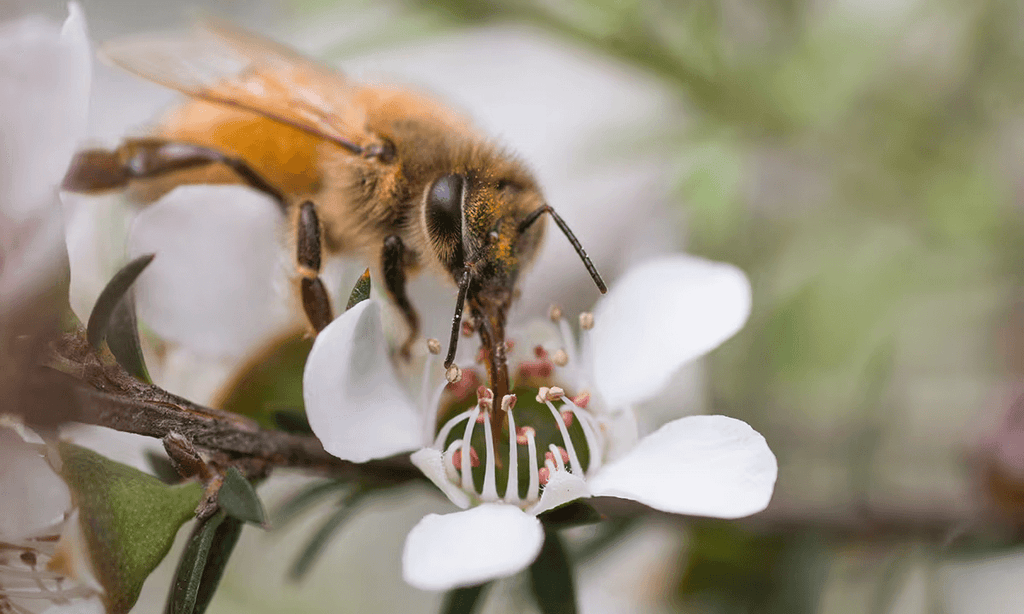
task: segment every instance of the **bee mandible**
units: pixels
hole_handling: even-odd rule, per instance
[[[161,120],[151,136],[125,139],[115,150],[92,149],[77,153],[62,185],[69,191],[90,192],[130,188],[137,199],[150,202],[177,185],[192,183],[242,183],[273,197],[291,220],[296,238],[296,262],[303,310],[316,333],[333,321],[333,310],[320,274],[323,252],[358,255],[373,263],[391,301],[400,310],[409,332],[401,351],[406,356],[419,331],[419,317],[406,292],[406,279],[422,270],[453,281],[458,291],[445,367],[454,361],[465,305],[480,339],[494,396],[501,400],[510,388],[505,352],[505,324],[519,276],[537,255],[545,229],[541,218],[548,213],[573,246],[602,294],[607,288],[586,253],[563,219],[546,203],[534,178],[520,161],[499,148],[441,101],[401,88],[363,85],[285,46],[220,22],[205,22],[188,34],[134,38],[106,44],[102,51],[108,60],[139,76],[186,94],[190,99]]]

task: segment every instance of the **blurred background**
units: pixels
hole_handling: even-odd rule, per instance
[[[1024,344],[1022,176],[1024,169],[1024,6],[1009,0],[735,0],[562,2],[521,0],[416,2],[412,0],[286,0],[254,3],[224,0],[197,7],[281,38],[350,72],[399,78],[448,96],[531,163],[554,203],[611,275],[648,254],[674,248],[741,266],[753,282],[754,310],[746,329],[681,378],[679,397],[651,412],[706,411],[743,418],[765,436],[780,462],[779,482],[770,509],[743,522],[697,522],[659,517],[627,525],[579,570],[583,612],[806,613],[1007,613],[1024,611],[1024,541],[1024,410],[1013,406],[1024,389]],[[340,536],[306,586],[279,581],[294,549],[286,536],[248,536],[210,612],[254,611],[254,604],[305,612],[436,611],[438,598],[403,586],[386,548],[398,549],[405,531],[383,540],[371,538],[386,523],[408,526],[426,510],[444,507],[419,491],[376,501]],[[173,97],[163,90],[98,66],[93,87],[93,136],[111,143],[132,126],[143,126]],[[195,3],[83,0],[94,40],[187,24]],[[524,289],[525,311],[541,309],[566,278],[577,284],[557,299],[579,311],[594,299],[568,247],[554,244]],[[490,595],[485,611],[529,611],[511,579]],[[42,10],[59,19],[62,4],[2,0],[0,18]],[[78,259],[106,272],[120,260],[84,247]],[[286,493],[290,485],[278,482],[267,489]],[[608,227],[626,213],[630,225]]]

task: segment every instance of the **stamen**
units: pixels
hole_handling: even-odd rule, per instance
[[[469,409],[459,414],[447,421],[439,432],[434,441],[434,447],[439,448],[444,444],[453,428],[460,422],[468,418],[473,410]]]
[[[567,365],[569,361],[569,357],[566,351],[560,348],[554,354],[552,358],[552,362],[559,367],[563,367]]]
[[[470,461],[471,451],[470,455],[460,455],[462,476],[461,485],[462,489],[468,492],[474,492],[472,475],[470,467]],[[472,449],[471,440],[473,431],[480,408],[474,407],[465,429],[463,438],[462,449]]]
[[[579,320],[580,326],[582,330],[589,330],[593,328],[594,324],[594,315],[590,312],[581,312],[579,315]]]
[[[572,441],[565,424],[561,418],[561,415],[549,400],[546,404],[552,413],[552,415],[558,427],[567,451],[572,468],[574,473],[578,473],[581,476],[586,472],[580,463]]]
[[[442,458],[442,464],[445,470],[446,477],[454,484],[459,484],[461,480],[459,470],[461,463],[461,451],[459,457],[460,461],[457,465],[455,462],[455,452],[461,450],[462,440],[455,440],[446,449]]]
[[[429,353],[433,355],[439,355],[442,349],[439,341],[435,338],[430,338],[426,340],[427,349]]]
[[[572,412],[574,413],[579,421],[590,451],[590,455],[588,471],[594,471],[602,465],[602,452],[604,445],[603,438],[598,433],[598,428],[592,422],[593,418],[588,412],[582,411],[576,406],[570,402],[569,404]]]
[[[516,441],[517,445],[528,445],[528,438],[532,438],[536,436],[536,432],[534,428],[530,426],[523,426],[518,429],[516,436]]]
[[[520,430],[525,432],[528,447],[529,469],[530,479],[527,492],[527,500],[532,502],[539,499],[538,465],[535,436],[536,434],[534,429],[530,427],[524,427]]]
[[[556,322],[558,329],[562,347],[566,353],[567,357],[567,363],[571,362],[575,365],[581,364],[578,360],[575,338],[566,319],[562,318]]]
[[[590,401],[591,397],[590,393],[587,391],[581,391],[576,397],[572,399],[572,404],[581,409],[586,409],[586,408]]]
[[[543,359],[547,358],[548,354],[547,350],[541,345],[536,345],[534,349],[534,353],[535,357],[539,359]]]
[[[562,311],[560,307],[556,305],[552,304],[549,309],[549,319],[553,322],[558,323],[562,318]]]
[[[507,414],[512,412],[517,402],[517,396],[514,394],[508,394],[503,397],[501,404],[501,410]],[[510,433],[514,432],[514,427],[510,425],[509,429]]]
[[[554,462],[557,470],[562,471],[566,471],[566,455],[565,450],[554,444],[549,444],[549,451],[545,453],[546,462]]]
[[[461,380],[462,376],[462,372],[460,368],[456,364],[452,364],[446,371],[446,378],[449,383],[456,383]]]
[[[484,428],[486,461],[483,486],[481,494],[481,499],[485,501],[498,501],[498,496],[496,486],[496,466],[495,449],[490,421],[490,412],[484,412],[485,424]]]
[[[539,388],[536,400],[541,403],[552,401],[556,401],[564,397],[564,390],[559,387],[547,387],[543,386]]]
[[[546,485],[550,479],[551,469],[547,466],[539,469],[537,474],[537,478],[540,485]]]
[[[506,395],[502,400],[502,408],[506,415],[508,420],[509,442],[509,454],[508,479],[504,498],[506,503],[515,504],[519,502],[518,476],[518,448],[517,444],[519,439],[515,425],[514,417],[511,411],[515,404],[516,399],[515,395]]]
[[[485,386],[479,386],[477,389],[477,406],[484,412],[490,412],[493,408],[493,404],[494,394],[492,390]],[[479,418],[478,421],[483,422]]]

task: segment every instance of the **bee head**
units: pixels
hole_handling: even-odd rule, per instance
[[[445,367],[453,364],[464,303],[468,303],[479,324],[482,340],[493,349],[503,345],[505,315],[515,295],[515,287],[521,270],[533,260],[540,246],[544,225],[535,223],[548,212],[574,247],[602,293],[606,292],[606,287],[578,241],[562,219],[543,199],[533,181],[523,173],[519,176],[485,180],[471,173],[451,173],[436,178],[427,188],[424,211],[426,230],[435,254],[460,287]],[[499,365],[491,364],[492,376]],[[492,363],[498,362],[492,353]]]

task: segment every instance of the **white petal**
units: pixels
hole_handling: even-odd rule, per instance
[[[469,508],[470,499],[468,494],[448,479],[443,464],[443,452],[432,448],[423,448],[413,453],[410,458],[411,462],[417,467],[457,506],[463,509]]]
[[[243,356],[284,331],[295,321],[288,281],[289,266],[281,248],[285,220],[271,199],[250,189],[234,186],[184,186],[176,189],[138,215],[132,228],[129,250],[132,257],[153,252],[157,256],[135,285],[139,318],[163,338],[186,346],[196,352],[223,357]]]
[[[70,492],[67,486],[46,461],[38,445],[29,444],[12,428],[0,425],[0,494],[0,536],[11,538],[31,536],[58,523],[71,506]]]
[[[762,510],[769,504],[777,474],[777,462],[763,437],[744,422],[723,416],[692,416],[670,422],[654,433],[641,440],[636,448],[624,457],[603,467],[588,483],[594,496],[608,496],[631,499],[662,511],[681,514],[725,518],[739,518]]]
[[[539,502],[527,511],[531,514],[536,515],[578,499],[589,497],[590,491],[585,481],[580,477],[565,471],[555,471],[550,475],[549,480],[543,488]]]
[[[86,129],[90,80],[91,52],[80,7],[72,3],[69,17],[63,28],[38,17],[32,17],[0,25],[0,129],[0,207],[7,218],[5,225],[30,219],[41,209],[54,206],[55,193],[73,153]]]
[[[715,348],[742,328],[750,312],[751,297],[749,283],[742,271],[732,265],[681,255],[675,255],[649,261],[629,271],[597,306],[592,334],[595,385],[610,406],[641,402],[654,396],[681,365]]]
[[[486,504],[465,511],[444,515],[428,514],[408,534],[403,553],[403,576],[410,585],[425,590],[444,590],[477,584],[489,580],[509,576],[529,566],[540,552],[544,538],[541,523],[534,517],[511,505]]]
[[[399,385],[388,355],[381,326],[380,307],[376,301],[368,300],[357,305],[340,316],[319,334],[306,362],[303,380],[303,394],[306,412],[311,427],[328,452],[343,459],[359,463],[422,447],[423,418]]]

